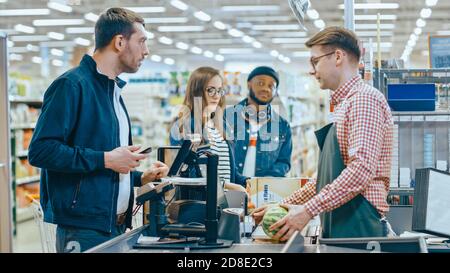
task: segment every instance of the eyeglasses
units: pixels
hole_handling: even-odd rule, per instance
[[[217,93],[219,96],[223,96],[225,92],[226,91],[222,88],[218,88],[218,89],[214,87],[208,87],[207,86],[206,91],[210,97],[214,97]]]
[[[315,71],[316,71],[316,67],[320,59],[323,57],[331,55],[335,53],[335,51],[329,53],[322,55],[321,55],[317,57],[311,57],[310,60],[311,65],[314,70]]]

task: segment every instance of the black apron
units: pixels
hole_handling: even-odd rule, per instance
[[[321,213],[320,217],[322,228],[322,238],[329,238],[371,237],[383,237],[387,236],[387,229],[385,221],[381,220],[381,216],[374,206],[367,201],[360,193],[348,202],[330,212]],[[320,151],[316,189],[317,194],[327,185],[332,183],[341,173],[346,167],[343,161],[340,150],[335,127],[333,123],[331,123],[315,132]]]

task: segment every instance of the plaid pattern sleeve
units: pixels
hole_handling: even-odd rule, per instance
[[[390,160],[391,156],[393,121],[389,107],[383,95],[377,90],[363,82],[359,77],[355,77],[338,90],[333,95],[342,96],[342,99],[334,98],[338,103],[335,113],[335,124],[341,152],[346,167],[334,181],[326,186],[315,196],[305,203],[305,207],[311,215],[315,216],[322,212],[327,212],[339,207],[352,199],[360,193],[383,215],[389,210],[386,201],[389,185]]]
[[[289,196],[284,199],[281,203],[288,204],[297,205],[301,205],[305,203],[313,197],[316,193],[316,179],[310,179],[303,187],[299,189]]]

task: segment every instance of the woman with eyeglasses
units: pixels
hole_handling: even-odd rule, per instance
[[[226,139],[224,129],[223,108],[225,104],[223,81],[219,71],[210,67],[201,67],[192,72],[187,84],[186,93],[182,108],[171,129],[170,134],[170,141],[171,145],[181,145],[182,141],[194,133],[201,133],[202,144],[210,144],[210,150],[219,156],[218,174],[219,180],[224,187],[230,190],[245,191],[247,177],[241,175],[237,170],[235,163],[233,151],[230,147],[230,143]]]

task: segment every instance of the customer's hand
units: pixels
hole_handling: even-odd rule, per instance
[[[260,224],[267,210],[268,205],[265,205],[255,209],[251,214],[254,220],[256,225]]]
[[[159,161],[154,162],[151,167],[142,174],[141,179],[143,185],[161,178],[167,176],[169,169],[167,165]]]
[[[127,174],[131,171],[133,171],[140,165],[140,161],[147,158],[149,156],[145,154],[134,153],[141,148],[138,146],[125,146],[123,147],[119,147],[111,151],[104,153],[105,168],[110,169],[116,172],[123,174]]]

